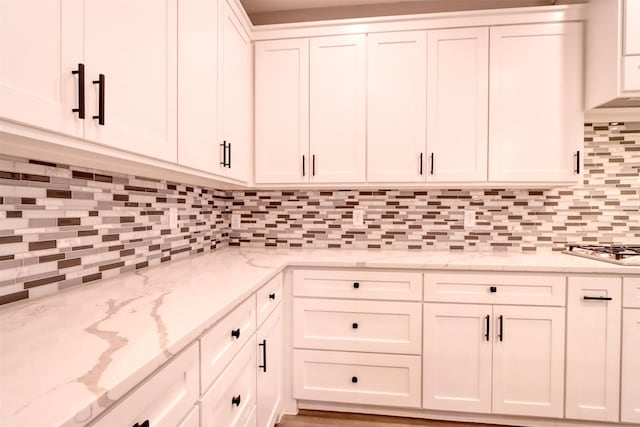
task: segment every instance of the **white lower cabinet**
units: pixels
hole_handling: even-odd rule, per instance
[[[258,354],[257,390],[257,407],[256,411],[257,425],[261,427],[273,427],[277,421],[281,411],[283,375],[283,324],[282,320],[283,314],[282,304],[279,304],[259,329],[257,333]]]
[[[621,384],[621,422],[640,423],[640,309],[625,309],[623,311],[622,359]]]
[[[189,413],[185,419],[179,424],[179,427],[199,427],[200,425],[200,410],[199,405],[197,405],[193,407],[193,408]]]
[[[253,336],[239,354],[231,363],[203,396],[201,402],[201,427],[223,426],[227,427],[246,426],[251,418],[256,402],[256,340]]]

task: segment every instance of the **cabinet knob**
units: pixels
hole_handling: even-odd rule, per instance
[[[358,289],[360,286],[359,282],[354,282],[353,284],[353,288]]]
[[[358,377],[354,376],[353,376],[351,380],[353,384],[354,383],[357,383],[358,381]]]
[[[132,427],[150,427],[149,420],[145,420],[142,424],[138,423],[134,424]]]
[[[352,328],[354,329],[358,329],[358,323],[352,323]]]
[[[276,296],[276,294],[274,293],[270,293],[269,295],[269,299],[274,300],[275,300]]]
[[[491,293],[496,293],[497,291],[497,287],[493,286],[492,285],[489,289]]]
[[[240,328],[238,328],[236,329],[231,331],[231,336],[234,338],[239,339],[240,337]]]
[[[241,400],[241,395],[236,396],[232,397],[232,405],[239,406],[240,406]]]

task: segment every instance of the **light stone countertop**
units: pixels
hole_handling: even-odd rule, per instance
[[[46,425],[51,426],[73,426],[84,425],[106,409],[246,298],[287,266],[350,267],[385,268],[547,272],[630,275],[640,276],[640,267],[627,267],[556,253],[533,254],[323,249],[285,249],[228,248],[190,257],[72,289],[44,298],[10,304],[0,308],[0,425],[5,427]]]

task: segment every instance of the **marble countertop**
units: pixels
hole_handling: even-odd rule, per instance
[[[266,282],[287,266],[302,266],[513,271],[533,271],[640,275],[640,267],[627,267],[561,254],[464,253],[327,249],[283,249],[228,248],[187,258],[69,290],[44,298],[12,304],[0,308],[0,425],[7,427],[31,425],[64,426],[84,425],[111,405]]]

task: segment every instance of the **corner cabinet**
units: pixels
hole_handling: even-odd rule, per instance
[[[490,27],[489,160],[489,182],[575,182],[580,174],[583,134],[582,59],[582,40],[583,24],[575,22]]]

